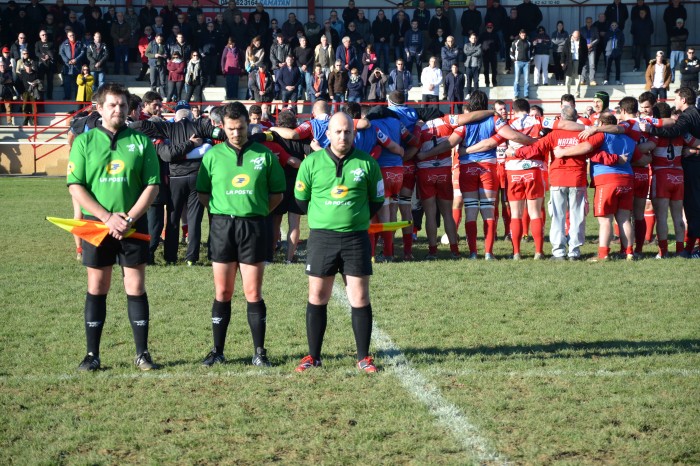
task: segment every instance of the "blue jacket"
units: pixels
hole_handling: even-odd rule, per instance
[[[404,70],[401,74],[398,74],[396,68],[390,72],[388,80],[388,87],[389,93],[397,89],[396,82],[398,79],[402,79],[404,84],[403,90],[407,93],[412,87],[412,75],[408,70]]]
[[[65,64],[63,74],[77,76],[80,72],[84,60],[86,55],[86,49],[80,40],[76,40],[74,50],[74,55],[72,54],[70,42],[66,39],[61,45],[59,49],[59,54]],[[69,62],[72,59],[76,60],[74,64],[70,65]]]
[[[346,47],[342,44],[336,48],[336,53],[335,58],[340,61],[344,68],[349,72],[354,68],[356,68],[361,71],[362,67],[358,58],[355,47],[351,44],[349,48],[349,62],[346,62]],[[349,65],[346,69],[345,65]]]

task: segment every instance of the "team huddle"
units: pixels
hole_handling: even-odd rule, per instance
[[[107,83],[97,93],[98,123],[75,138],[71,150],[67,177],[70,193],[84,215],[108,225],[110,236],[99,247],[82,242],[82,262],[87,267],[88,287],[85,302],[87,354],[78,369],[99,370],[99,352],[113,265],[121,265],[136,349],[135,365],[143,371],[156,367],[148,350],[149,304],[145,287],[146,264],[152,260],[152,250],[147,242],[125,237],[130,230],[160,236],[163,223],[151,222],[150,211],[162,187],[162,169],[164,160],[183,168],[183,188],[187,187],[209,214],[210,235],[208,243],[216,294],[212,306],[213,347],[202,362],[206,367],[224,362],[225,342],[237,272],[240,271],[254,351],[252,365],[270,366],[265,346],[267,311],[262,295],[265,264],[270,259],[284,212],[297,232],[287,237],[298,242],[298,215],[308,215],[309,233],[305,271],[310,282],[305,319],[309,352],[295,369],[302,372],[322,365],[321,351],[335,275],[341,273],[351,310],[359,371],[377,372],[369,350],[372,326],[369,280],[375,260],[393,260],[394,231],[378,233],[384,243],[381,255],[375,254],[379,237],[368,233],[370,224],[413,218],[412,201],[416,196],[422,204],[429,249],[426,260],[438,259],[437,217],[441,216],[452,258],[460,258],[458,226],[463,212],[469,259],[478,259],[477,218],[483,217],[484,260],[495,260],[493,246],[500,209],[513,245],[512,260],[522,260],[521,243],[528,217],[535,247],[534,260],[544,259],[544,198],[546,189],[550,190],[552,260],[580,260],[588,209],[588,170],[595,188],[593,211],[600,225],[598,258],[604,262],[614,256],[610,252],[615,220],[618,226],[622,256],[631,261],[640,253],[646,236],[645,209],[649,196],[657,218],[658,259],[668,256],[667,210],[672,211],[677,254],[688,257],[700,235],[699,140],[690,134],[688,119],[696,97],[691,88],[679,88],[675,108],[684,113],[675,121],[668,103],[656,103],[652,94],[620,100],[618,115],[612,112],[606,92],[596,93],[594,112],[585,118],[578,115],[573,95],[563,95],[559,118],[545,118],[524,99],[513,100],[513,118],[507,122],[506,102],[496,101],[492,111],[483,92],[475,91],[466,105],[465,113],[444,115],[434,108],[414,109],[406,105],[402,91],[388,95],[388,105],[365,108],[353,102],[331,116],[328,102],[316,101],[311,120],[298,125],[291,110],[279,112],[276,125],[236,101],[213,109],[208,120],[139,121],[127,126],[127,115],[134,100],[123,86]],[[414,260],[412,226],[403,230],[403,260]],[[179,155],[174,148],[179,133],[188,135]]]

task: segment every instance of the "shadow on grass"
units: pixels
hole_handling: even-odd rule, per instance
[[[434,362],[441,359],[451,359],[455,357],[485,357],[494,356],[518,359],[585,358],[620,357],[639,357],[688,353],[700,354],[700,339],[684,339],[682,340],[647,341],[634,341],[620,340],[570,343],[566,342],[560,342],[545,344],[520,345],[480,346],[469,348],[440,348],[436,347],[414,348],[405,348],[400,351],[408,358],[414,357],[418,359],[426,357],[430,357]],[[385,351],[377,355],[387,357],[396,356],[398,352]]]

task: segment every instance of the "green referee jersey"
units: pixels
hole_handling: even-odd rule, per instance
[[[160,184],[159,161],[153,144],[148,137],[127,127],[123,127],[114,136],[102,128],[99,127],[81,134],[75,140],[70,151],[67,175],[67,185],[78,184],[84,186],[100,205],[110,212],[128,212],[137,201],[146,186]],[[83,209],[83,214],[91,214]]]
[[[311,153],[302,163],[298,173],[294,192],[297,199],[309,202],[308,211],[308,221],[310,229],[321,229],[342,232],[360,231],[369,229],[370,213],[369,202],[384,202],[384,186],[380,168],[376,161],[367,153],[356,149],[342,159],[338,159],[328,148]]]
[[[240,152],[227,142],[216,145],[204,155],[198,174],[196,186],[198,192],[210,194],[209,210],[213,214],[232,215],[240,217],[266,216],[270,214],[269,203],[269,194],[285,193],[286,184],[284,172],[278,160],[268,148],[258,143],[247,143]]]

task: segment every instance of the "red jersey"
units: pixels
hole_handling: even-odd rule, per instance
[[[538,139],[542,128],[541,119],[528,115],[524,115],[510,120],[510,126],[515,130],[532,138]],[[526,159],[507,157],[505,164],[506,170],[524,170],[534,168],[546,169],[545,161],[546,155]],[[511,148],[518,149],[523,145],[510,140]]]
[[[674,138],[658,137],[656,147],[652,152],[652,169],[655,173],[660,170],[677,170],[682,171],[681,158],[683,147],[685,144],[684,137],[678,136]]]
[[[442,117],[431,120],[425,123],[418,129],[419,133],[419,138],[418,143],[421,152],[428,151],[434,147],[447,140],[453,134],[453,126],[451,122],[450,114]],[[451,166],[451,161],[452,149],[448,148],[447,150],[435,156],[417,162],[417,168],[431,168],[447,166]]]

